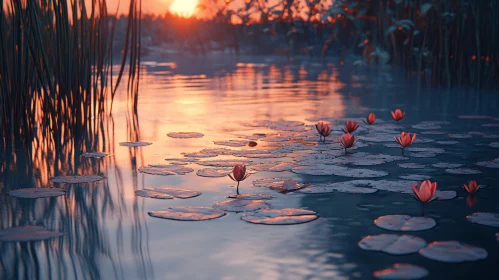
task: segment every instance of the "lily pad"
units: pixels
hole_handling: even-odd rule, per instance
[[[249,169],[256,171],[266,171],[279,172],[290,171],[294,166],[295,168],[295,164],[291,162],[269,162],[267,163],[261,163],[256,165],[252,165]]]
[[[411,163],[399,163],[398,166],[402,168],[413,169],[422,169],[426,167],[427,166],[423,164]]]
[[[474,169],[464,168],[455,168],[453,169],[445,169],[445,172],[452,174],[463,175],[470,175],[481,174],[482,172],[478,170]]]
[[[232,159],[228,160],[211,160],[201,161],[195,162],[199,165],[205,166],[220,167],[233,167],[236,165],[248,165],[252,164],[252,162],[248,160],[243,160]]]
[[[171,132],[166,135],[172,138],[186,139],[189,138],[200,138],[204,136],[204,134],[196,132]]]
[[[12,191],[9,194],[14,197],[21,198],[27,198],[34,199],[38,198],[57,197],[65,194],[66,192],[65,190],[57,188],[23,188],[25,189],[20,189]]]
[[[479,224],[489,226],[495,227],[499,227],[499,213],[478,212],[468,216],[467,217],[468,221]]]
[[[432,164],[433,167],[438,168],[452,169],[457,168],[464,166],[464,164],[451,163],[441,162],[440,163]]]
[[[461,143],[457,141],[437,141],[434,143],[442,145],[455,145]]]
[[[145,189],[143,190],[136,190],[135,193],[138,196],[150,198],[161,199],[173,199],[174,197],[170,195],[152,190]]]
[[[101,158],[109,156],[109,154],[102,152],[91,152],[83,154],[82,153],[82,157],[91,158]]]
[[[262,178],[264,179],[260,179],[253,181],[253,185],[257,187],[265,187],[270,189],[279,191],[284,193],[296,191],[298,190],[307,187],[304,185],[302,185],[291,179],[281,178]]]
[[[466,134],[449,134],[448,137],[458,139],[468,139],[473,137],[472,135]]]
[[[420,132],[421,134],[432,135],[443,135],[448,133],[444,131],[440,131],[436,130],[437,131],[424,131]]]
[[[300,174],[322,176],[329,176],[333,175],[346,177],[357,178],[372,178],[388,176],[389,175],[387,172],[368,169],[364,169],[352,168],[342,166],[332,165],[319,164],[315,165],[304,165],[295,167],[291,170],[295,173]]]
[[[406,215],[385,215],[387,216],[382,216],[378,218],[374,221],[375,225],[381,228],[394,231],[421,231],[430,229],[436,226],[436,223],[434,219],[427,217],[413,217]]]
[[[499,168],[499,159],[494,159],[496,160],[488,161],[484,161],[476,163],[479,166],[490,168]]]
[[[216,145],[220,145],[232,147],[243,147],[248,145],[249,141],[247,140],[226,140],[222,141],[214,141],[215,146]]]
[[[413,152],[411,153],[406,153],[407,156],[418,158],[432,158],[437,156],[437,154],[436,153],[424,152]]]
[[[48,230],[42,226],[25,226],[21,227],[16,227],[0,230],[0,242],[24,242],[44,240],[51,239],[63,236],[63,233]]]
[[[441,200],[449,200],[453,199],[457,197],[457,192],[452,190],[444,191],[439,191],[437,190],[434,195],[433,194],[432,200],[436,199]]]
[[[493,118],[491,116],[479,115],[462,115],[457,117],[460,119],[473,120],[482,120],[489,119]]]
[[[192,158],[167,158],[169,159],[165,159],[171,164],[176,165],[185,165],[193,163],[195,163],[200,159]]]
[[[176,197],[174,198],[186,199],[196,197],[202,194],[200,192],[186,189],[170,188],[154,188],[152,189],[137,190],[135,193],[140,196],[145,197],[155,198],[162,199],[170,199]]]
[[[235,151],[233,155],[237,157],[258,158],[280,158],[285,157],[288,155],[282,150],[242,150],[240,151]]]
[[[207,158],[216,157],[220,154],[216,152],[209,152],[197,151],[199,152],[183,153],[184,157],[193,158]]]
[[[442,128],[441,126],[431,123],[419,123],[421,124],[413,125],[412,128],[424,130],[437,130]]]
[[[422,267],[410,264],[396,263],[392,267],[377,271],[373,272],[373,276],[378,279],[420,279],[425,277],[429,274],[428,270]]]
[[[431,177],[427,175],[415,174],[411,174],[407,175],[403,175],[398,177],[405,180],[423,181],[431,178]]]
[[[427,244],[425,240],[419,237],[408,235],[386,234],[379,234],[381,235],[368,236],[359,241],[358,245],[361,249],[371,251],[380,251],[388,254],[395,255],[402,255],[416,253],[422,248],[424,248]]]
[[[243,200],[269,200],[273,198],[273,196],[269,194],[232,194],[228,196],[227,197],[227,198]]]
[[[261,209],[252,213],[242,214],[241,219],[247,222],[256,224],[275,225],[292,225],[306,223],[315,220],[319,217],[316,212],[309,210],[296,208],[274,209]]]
[[[205,168],[197,171],[196,175],[203,177],[210,177],[214,178],[219,177],[224,177],[231,173],[232,171],[232,169],[228,168]]]
[[[157,165],[153,165],[143,166],[138,169],[139,172],[148,174],[153,175],[160,175],[164,176],[173,175],[184,175],[186,174],[194,171],[194,169],[188,167],[176,165],[170,164],[172,165],[167,165],[159,164]]]
[[[235,199],[231,199],[233,200],[228,200],[220,202],[215,203],[213,206],[214,209],[217,209],[229,212],[248,212],[255,211],[262,208],[267,208],[271,206],[263,200],[249,200]]]
[[[437,154],[446,152],[444,151],[446,150],[439,148],[423,148],[409,147],[411,148],[407,148],[406,151],[418,153],[432,153]]]
[[[225,211],[214,209],[210,207],[188,206],[177,206],[175,207],[170,207],[166,210],[152,211],[148,212],[149,215],[153,217],[173,220],[184,221],[200,221],[214,219],[219,218],[226,215]]]
[[[443,262],[456,263],[468,261],[476,261],[481,260],[487,258],[488,254],[486,250],[481,248],[465,244],[458,241],[437,241],[430,243],[427,247],[420,250],[419,253],[423,256],[430,259],[439,261]]]
[[[488,146],[495,148],[499,148],[499,142],[492,142],[488,144],[490,145]]]
[[[336,192],[348,193],[363,194],[370,194],[378,191],[376,189],[366,186],[365,180],[352,180],[354,181],[339,182],[324,184],[316,184],[307,186],[307,188],[301,189],[297,192],[301,193],[314,194],[318,194]]]
[[[150,142],[120,142],[119,144],[120,146],[133,147],[139,147],[152,145],[152,143]]]
[[[106,178],[101,176],[95,175],[77,175],[73,176],[60,176],[51,178],[50,181],[54,183],[63,183],[74,184],[87,183],[91,183],[99,181],[104,179]]]

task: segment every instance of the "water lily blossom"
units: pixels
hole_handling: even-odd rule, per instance
[[[233,175],[229,174],[228,175],[232,180],[237,182],[237,189],[236,187],[237,194],[239,194],[239,190],[238,189],[240,182],[244,180],[250,176],[251,175],[250,173],[246,173],[246,166],[241,164],[236,164],[233,170],[232,174]]]
[[[394,137],[395,141],[401,145],[403,150],[408,146],[409,146],[414,143],[414,142],[416,139],[416,133],[414,133],[411,137],[411,133],[403,132],[402,132],[399,137],[395,136]]]
[[[396,121],[398,122],[399,121],[404,118],[404,117],[406,113],[406,112],[401,111],[400,109],[396,109],[396,110],[391,112],[392,118]]]
[[[349,120],[345,122],[345,129],[342,129],[344,133],[353,133],[359,126],[356,121],[349,121]]]
[[[434,182],[433,183],[428,180],[424,180],[424,181],[419,183],[415,186],[411,185],[414,195],[415,199],[422,203],[422,207],[423,207],[424,203],[430,202],[432,199],[436,191],[437,184],[438,183]],[[422,214],[423,216],[424,214],[424,208],[422,208]]]
[[[364,123],[370,125],[374,124],[376,120],[376,117],[374,113],[370,113],[366,118],[367,119],[363,120]]]
[[[479,188],[475,180],[471,180],[467,183],[469,184],[465,184],[462,186],[469,194],[473,194],[477,192]]]
[[[320,135],[320,140],[318,141],[325,141],[325,138],[331,134],[330,126],[329,125],[324,123],[325,122],[320,122],[316,124],[316,128]]]
[[[345,133],[340,137],[338,139],[345,150],[346,153],[346,149],[349,148],[353,147],[355,143],[355,140],[354,136],[349,133]]]

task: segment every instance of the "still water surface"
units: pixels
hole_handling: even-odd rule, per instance
[[[499,212],[498,170],[474,166],[476,162],[497,159],[499,149],[484,145],[499,140],[476,137],[469,139],[449,139],[444,135],[425,135],[421,137],[439,140],[458,140],[459,144],[443,147],[449,152],[434,158],[410,158],[415,163],[457,162],[482,171],[480,175],[452,175],[433,168],[415,170],[399,168],[396,163],[385,164],[382,169],[390,173],[386,180],[409,174],[427,174],[439,183],[439,189],[457,190],[458,197],[452,200],[431,202],[426,208],[426,215],[437,220],[437,227],[427,231],[411,233],[430,242],[438,240],[456,240],[484,248],[488,251],[488,258],[482,261],[460,264],[448,264],[430,260],[418,255],[396,256],[360,250],[356,243],[364,236],[391,232],[376,227],[372,221],[381,215],[396,214],[420,215],[420,207],[410,195],[380,191],[373,194],[334,193],[318,195],[280,194],[268,189],[252,187],[252,180],[271,177],[292,178],[299,182],[328,182],[352,180],[336,176],[309,176],[286,172],[258,172],[240,184],[241,193],[268,193],[274,195],[272,207],[301,207],[316,211],[321,217],[311,223],[288,226],[269,226],[249,224],[240,220],[240,214],[231,213],[219,219],[199,222],[180,222],[149,217],[146,212],[179,205],[210,206],[236,191],[230,178],[208,178],[197,176],[196,171],[204,167],[193,164],[194,172],[181,176],[154,176],[138,172],[139,167],[149,164],[166,164],[165,159],[183,157],[182,153],[196,152],[204,148],[217,147],[212,141],[236,139],[258,133],[273,133],[273,129],[249,127],[248,123],[266,120],[301,121],[309,128],[319,119],[327,119],[336,127],[341,126],[346,118],[362,118],[372,111],[385,122],[391,122],[389,111],[399,107],[408,112],[401,124],[406,131],[421,132],[410,127],[422,121],[447,121],[445,132],[463,135],[473,131],[499,134],[499,127],[481,125],[499,122],[495,120],[461,120],[458,115],[485,115],[498,118],[499,94],[486,92],[477,93],[472,90],[431,90],[418,88],[415,82],[406,81],[400,70],[385,67],[359,70],[338,68],[337,64],[306,60],[290,62],[282,59],[250,57],[237,60],[209,58],[172,61],[145,61],[143,70],[137,112],[128,109],[125,89],[117,94],[112,115],[95,121],[91,137],[86,136],[87,151],[103,151],[112,155],[102,160],[79,158],[82,152],[63,147],[59,152],[47,150],[42,137],[34,145],[34,154],[28,155],[20,151],[3,166],[0,200],[0,228],[27,225],[40,225],[65,233],[62,238],[32,243],[0,243],[0,279],[331,279],[370,279],[373,271],[385,268],[396,262],[416,264],[429,269],[429,279],[463,279],[478,275],[483,279],[499,279],[497,229],[468,222],[465,217],[474,211]],[[178,187],[202,192],[201,196],[190,199],[158,200],[134,196],[135,190],[151,187]],[[17,188],[61,186],[69,192],[63,197],[32,200],[16,199],[8,196],[9,191]],[[108,179],[95,184],[55,185],[49,182],[49,177],[73,174],[102,174]],[[460,186],[472,178],[489,187],[478,193],[476,204],[470,209]],[[375,143],[358,151],[396,155],[401,155],[400,150]],[[205,137],[197,139],[176,139],[168,137],[167,132],[202,132]],[[119,142],[137,140],[153,142],[151,146],[136,148],[119,146]],[[259,141],[259,148],[275,145]],[[430,143],[418,147],[434,147],[438,145]],[[232,158],[219,155],[217,159]]]

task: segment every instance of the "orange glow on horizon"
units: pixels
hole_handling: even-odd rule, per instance
[[[198,0],[175,0],[172,4],[169,9],[171,13],[177,14],[181,16],[189,17],[193,15],[195,11],[198,4]]]

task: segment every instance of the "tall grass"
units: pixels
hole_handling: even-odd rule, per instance
[[[116,80],[112,80],[113,46],[117,17],[108,12],[106,0],[92,0],[88,6],[82,1],[50,0],[0,0],[1,11],[0,18],[0,129],[3,137],[0,137],[0,151],[8,153],[26,146],[32,142],[36,133],[41,130],[45,137],[56,139],[65,138],[69,135],[78,135],[93,121],[99,118],[111,108],[114,95],[128,68],[128,86],[130,90],[132,102],[136,102],[138,83],[138,66],[140,62],[140,34],[141,0],[130,0],[125,42],[123,49],[120,68]]]
[[[245,6],[231,5],[232,1],[225,1],[220,10],[212,12],[213,19],[187,19],[171,15],[155,16],[146,16],[147,31],[144,35],[156,41],[163,39],[168,43],[178,43],[183,50],[190,50],[201,55],[211,48],[227,49],[232,48],[236,51],[256,53],[275,53],[286,55],[336,56],[346,63],[362,64],[380,62],[405,67],[408,76],[417,76],[421,83],[436,86],[464,85],[480,88],[499,88],[499,2],[495,0],[309,0],[266,1],[260,0],[247,0]],[[352,54],[364,57],[356,62]]]

